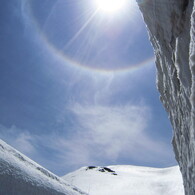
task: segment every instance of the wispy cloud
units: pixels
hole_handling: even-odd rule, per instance
[[[21,151],[27,155],[29,155],[35,152],[36,150],[34,146],[33,147],[34,137],[27,131],[19,129],[15,126],[13,125],[10,127],[6,127],[0,124],[0,138],[7,141],[9,144]]]
[[[105,159],[106,158],[110,159],[115,160],[121,155],[119,154],[126,152],[127,148],[132,148],[136,143],[137,139],[144,130],[147,125],[148,118],[149,114],[149,108],[142,106],[134,106],[130,105],[122,106],[115,106],[111,107],[107,106],[82,106],[77,104],[72,107],[72,111],[77,115],[80,126],[80,132],[86,136],[81,139],[91,148],[93,148],[93,152],[101,159]],[[81,135],[77,137],[78,140]]]
[[[150,108],[143,104],[137,105],[130,105],[132,104],[115,106],[91,105],[87,105],[75,104],[70,107],[71,112],[75,114],[77,123],[75,125],[72,133],[68,138],[66,137],[55,135],[51,136],[47,136],[42,140],[47,140],[45,144],[50,148],[57,151],[56,156],[64,166],[68,166],[76,168],[83,166],[94,164],[116,163],[120,162],[120,159],[126,159],[130,164],[131,160],[142,162],[153,161],[157,162],[159,158],[169,159],[172,154],[171,153],[170,146],[168,146],[162,142],[153,139],[147,132],[147,127],[151,117]]]
[[[95,164],[93,165],[101,165],[107,163],[111,164],[120,162],[120,158],[130,162],[131,164],[131,160],[138,161],[153,161],[157,162],[159,158],[170,159],[170,147],[163,143],[157,140],[154,140],[147,132],[147,128],[151,118],[151,109],[142,103],[138,105],[127,104],[127,105],[110,106],[98,105],[82,105],[78,103],[75,103],[68,108],[75,116],[75,124],[72,128],[70,134],[60,135],[54,131],[50,132],[46,135],[41,135],[37,136],[29,133],[26,131],[20,131],[15,127],[10,128],[8,133],[5,134],[10,136],[9,139],[19,150],[28,154],[36,152],[39,157],[43,159],[39,162],[44,162],[51,170],[55,170],[55,166],[62,170],[79,168],[77,167]],[[44,154],[40,155],[39,153],[44,153],[45,150],[50,151],[51,158],[44,159]],[[3,126],[1,126],[0,136],[2,137],[5,132],[5,127],[3,132]]]

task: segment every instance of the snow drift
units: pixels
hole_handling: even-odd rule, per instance
[[[137,0],[139,6],[142,13],[149,32],[150,39],[153,45],[156,58],[157,74],[157,85],[161,95],[161,100],[169,115],[174,131],[173,144],[175,155],[180,167],[182,173],[186,195],[191,195],[195,194],[195,11],[194,0]]]
[[[1,140],[0,141],[0,195],[87,195],[80,190],[73,186],[68,184],[64,180],[53,174],[14,149]]]
[[[91,195],[109,195],[107,194],[116,195],[184,195],[184,193],[181,174],[178,166],[174,167],[166,168],[162,169],[154,168],[142,167],[123,165],[117,165],[119,166],[99,167],[84,167],[63,177],[68,182],[77,186],[81,189],[87,192]]]

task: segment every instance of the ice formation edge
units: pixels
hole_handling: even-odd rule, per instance
[[[153,46],[156,59],[157,75],[157,87],[160,93],[160,99],[164,106],[169,116],[169,118],[173,127],[173,138],[172,142],[177,162],[178,161],[182,175],[186,195],[190,195],[195,194],[195,125],[195,5],[194,0],[137,0],[137,2],[141,11],[146,24],[150,40]]]

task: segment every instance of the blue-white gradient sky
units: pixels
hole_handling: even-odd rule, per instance
[[[156,87],[154,58],[153,53],[141,15],[134,0],[129,0],[126,6],[117,13],[109,13],[100,9],[93,0],[2,0],[0,8],[0,121],[0,137],[5,141],[34,160],[58,175],[63,175],[82,166],[95,165],[127,164],[160,167],[172,166],[176,164],[171,144],[172,130],[166,113],[160,102]]]

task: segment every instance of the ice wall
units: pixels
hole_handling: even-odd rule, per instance
[[[195,195],[195,124],[195,44],[195,11],[194,0],[137,0],[139,6],[148,29],[150,39],[154,48],[156,58],[157,74],[157,87],[161,94],[160,98],[168,114],[174,130],[173,133],[174,134],[172,143],[174,148],[176,158],[179,164],[182,173],[186,195]]]
[[[1,140],[0,141],[0,195],[87,195],[75,187],[68,184],[62,179],[48,171],[22,154],[11,147]]]

